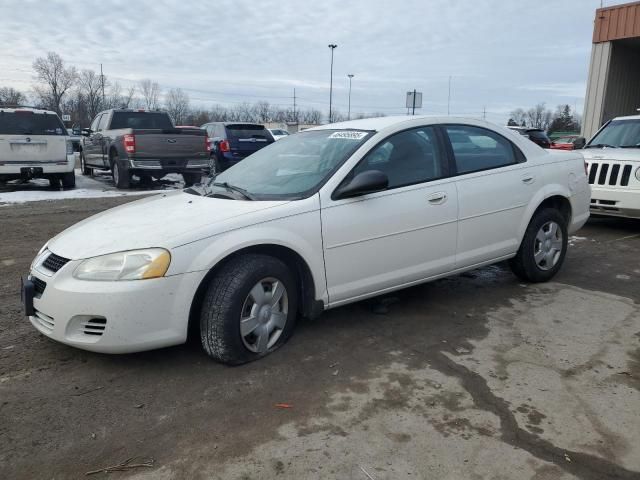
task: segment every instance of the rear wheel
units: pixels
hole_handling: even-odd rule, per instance
[[[293,330],[297,315],[297,300],[298,295],[296,279],[289,268],[280,260],[266,255],[248,254],[231,260],[221,268],[212,279],[206,291],[201,309],[200,324],[201,341],[204,349],[212,358],[227,364],[241,364],[258,359],[274,351],[287,341]]]
[[[112,154],[110,163],[114,182],[118,189],[126,189],[130,188],[130,183],[131,179],[128,171],[123,171],[119,161],[119,158],[117,154]]]
[[[84,155],[82,151],[81,150],[79,154],[80,158],[80,161],[81,171],[83,175],[89,176],[93,175],[93,169],[89,167],[86,165],[86,161]]]
[[[190,172],[188,173],[182,173],[182,176],[184,180],[185,187],[189,187],[196,183],[200,182],[202,178],[202,174],[199,172]]]
[[[509,263],[512,270],[519,278],[531,282],[545,282],[554,277],[561,267],[566,255],[568,238],[566,220],[558,210],[547,208],[536,213],[528,226],[517,254]]]
[[[75,174],[75,170],[70,172],[64,173],[61,178],[62,186],[65,189],[70,189],[75,188],[76,184]]]

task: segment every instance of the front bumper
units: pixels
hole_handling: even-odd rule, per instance
[[[33,298],[34,315],[28,317],[34,327],[49,338],[74,347],[102,353],[130,353],[180,344],[186,342],[189,314],[192,300],[205,272],[195,272],[149,280],[104,282],[100,281],[84,281],[75,279],[71,273],[81,261],[71,261],[54,274],[36,266],[28,277],[39,284],[42,291],[42,282],[46,283],[44,290]]]
[[[612,189],[600,188],[596,186],[592,186],[592,191],[590,209],[592,214],[621,217],[630,218],[640,218],[640,190],[619,188]]]

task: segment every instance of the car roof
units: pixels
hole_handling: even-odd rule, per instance
[[[49,114],[58,115],[53,111],[31,107],[0,107],[0,111],[10,113],[17,111],[30,111],[36,114]]]
[[[640,120],[640,115],[632,115],[628,116],[622,116],[613,118],[613,120]]]
[[[428,115],[396,115],[392,116],[353,120],[318,126],[307,129],[304,131],[343,129],[347,129],[371,131],[380,131],[392,127],[417,120],[429,120],[433,123],[448,123],[455,124],[460,123],[462,124],[469,123],[474,125],[479,123],[495,128],[495,125],[485,121],[467,117]]]

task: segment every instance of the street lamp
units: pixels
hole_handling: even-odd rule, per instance
[[[348,74],[349,82],[349,87],[348,114],[348,120],[350,120],[350,116],[351,100],[351,95],[352,79],[354,76],[354,74]]]
[[[337,48],[337,44],[329,44],[328,46],[331,50],[331,54],[330,87],[330,92],[329,113],[329,123],[331,123],[332,119],[332,90],[333,68],[333,61],[334,49]]]

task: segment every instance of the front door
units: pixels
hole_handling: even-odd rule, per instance
[[[393,134],[373,148],[345,178],[345,183],[359,173],[369,170],[380,170],[389,177],[389,185],[386,190],[354,198],[334,200],[324,196],[321,210],[325,261],[329,302],[333,305],[383,292],[450,271],[454,268],[457,227],[457,193],[454,179],[449,177],[450,173],[439,134],[434,127],[420,127]]]

